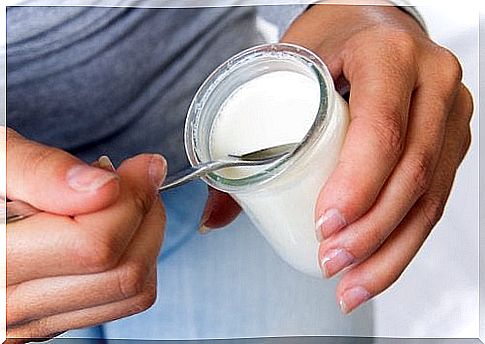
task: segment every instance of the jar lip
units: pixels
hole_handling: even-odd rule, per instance
[[[223,79],[230,78],[232,71],[244,64],[262,57],[287,58],[296,59],[314,75],[319,84],[320,96],[319,108],[312,125],[305,136],[291,153],[280,158],[263,170],[239,179],[229,179],[213,173],[201,178],[213,188],[226,192],[247,192],[266,184],[298,161],[307,150],[311,148],[328,127],[329,117],[333,112],[334,106],[334,98],[330,93],[335,90],[332,78],[325,64],[315,53],[301,46],[285,43],[259,45],[240,52],[227,60],[213,71],[206,79],[196,93],[189,108],[185,124],[185,131],[184,136],[186,153],[192,166],[199,165],[202,161],[199,156],[196,143],[198,126],[203,106],[210,97],[211,93],[215,90]]]

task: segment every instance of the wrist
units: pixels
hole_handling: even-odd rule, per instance
[[[380,0],[380,2],[376,2],[374,5],[378,6],[380,5],[387,6],[391,6],[399,9],[414,19],[421,27],[423,31],[428,32],[426,23],[424,19],[416,7],[412,4],[411,0]],[[325,0],[321,0],[320,2],[310,5],[306,8],[309,9],[317,4],[325,4]],[[344,0],[342,0],[341,3],[343,5],[350,5]],[[331,3],[338,4],[340,0],[335,0]],[[354,5],[359,6],[358,2]]]
[[[388,30],[412,32],[417,37],[425,35],[423,28],[417,20],[407,12],[410,8],[403,8],[395,6],[391,1],[382,1],[382,5],[364,5],[330,4],[322,3],[313,5],[293,23],[283,37],[283,41],[296,43],[300,42],[310,46],[321,43],[323,38],[327,46],[340,45],[347,40],[356,34],[364,30],[369,29],[376,28],[380,31]]]

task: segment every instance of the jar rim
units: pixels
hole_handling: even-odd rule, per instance
[[[316,77],[318,83],[320,94],[319,108],[311,127],[293,151],[270,164],[264,169],[246,177],[235,179],[227,178],[215,173],[211,173],[201,178],[209,185],[223,192],[244,192],[251,191],[267,183],[295,164],[316,142],[320,136],[324,134],[328,126],[329,118],[333,112],[335,102],[331,92],[335,90],[332,78],[325,64],[315,53],[301,46],[285,43],[259,45],[240,52],[227,60],[213,71],[206,79],[196,93],[189,108],[185,124],[184,138],[186,153],[190,163],[194,166],[204,162],[200,157],[197,145],[198,125],[201,119],[201,114],[203,107],[210,98],[211,94],[223,80],[231,77],[231,72],[244,65],[260,58],[271,57],[285,59],[295,59]]]

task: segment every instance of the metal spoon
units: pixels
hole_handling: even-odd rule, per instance
[[[229,155],[227,160],[212,161],[200,164],[196,166],[187,168],[166,179],[164,183],[159,189],[159,191],[164,191],[181,185],[212,172],[222,169],[231,167],[254,166],[269,164],[290,153],[295,149],[298,143],[291,143],[267,148],[240,155]],[[6,218],[6,223],[10,223],[27,218],[42,211],[21,200],[1,200],[0,205],[0,218]],[[97,166],[114,170],[114,168],[108,158],[102,156],[96,164]]]
[[[171,188],[179,186],[199,177],[205,176],[209,173],[222,169],[231,167],[254,166],[269,164],[290,153],[297,145],[297,143],[291,143],[267,148],[240,155],[229,154],[227,160],[220,160],[203,163],[196,166],[185,169],[167,178],[164,184],[159,189],[159,191],[164,191]]]

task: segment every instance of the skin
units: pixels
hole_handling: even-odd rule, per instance
[[[321,239],[318,255],[323,274],[327,279],[342,271],[336,292],[337,300],[343,312],[348,313],[367,300],[379,294],[394,283],[411,261],[441,216],[451,189],[456,172],[471,142],[470,123],[473,107],[471,95],[462,83],[462,72],[459,62],[453,54],[431,41],[413,18],[396,8],[385,6],[316,5],[299,17],[282,38],[284,42],[299,44],[312,50],[324,60],[337,84],[344,89],[350,87],[350,108],[351,122],[336,169],[322,188],[316,204],[315,220],[317,235]],[[237,204],[217,191],[211,191],[203,221],[204,229],[222,226],[232,221],[238,209]],[[321,226],[327,214],[338,214]]]
[[[166,164],[160,155],[143,154],[124,161],[116,171],[90,167],[67,153],[29,141],[13,131],[7,129],[7,197],[14,199],[20,199],[46,211],[7,226],[7,335],[10,343],[23,343],[25,338],[47,338],[71,329],[89,326],[113,320],[143,311],[152,305],[156,297],[156,261],[162,242],[165,223],[165,213],[155,191],[165,178]],[[74,189],[69,182],[70,171],[80,166],[86,170],[82,180],[86,182],[86,175],[105,182],[94,190],[86,190],[85,183],[81,191]]]
[[[345,313],[389,287],[402,273],[440,217],[449,194],[456,171],[470,144],[470,118],[473,110],[471,96],[461,82],[461,68],[454,55],[431,41],[412,18],[395,7],[315,5],[295,21],[284,36],[283,41],[303,45],[322,57],[339,85],[349,85],[351,89],[350,103],[351,123],[337,168],[322,189],[316,206],[315,221],[318,225],[328,209],[340,216],[315,229],[324,238],[317,256],[328,278],[340,272],[335,260],[324,260],[329,253],[347,251],[352,269],[345,269],[335,294]],[[163,206],[155,196],[155,190],[165,176],[165,161],[159,156],[143,155],[127,160],[114,172],[88,166],[65,152],[30,141],[7,129],[7,190],[0,190],[7,198],[24,200],[45,212],[7,226],[7,336],[13,342],[24,342],[23,338],[48,338],[70,329],[94,325],[144,311],[154,302],[156,290],[156,258],[162,243],[165,221]],[[211,189],[201,225],[205,228],[221,227],[231,222],[241,210],[231,197]],[[78,171],[82,165],[84,174],[73,182],[72,170]]]

